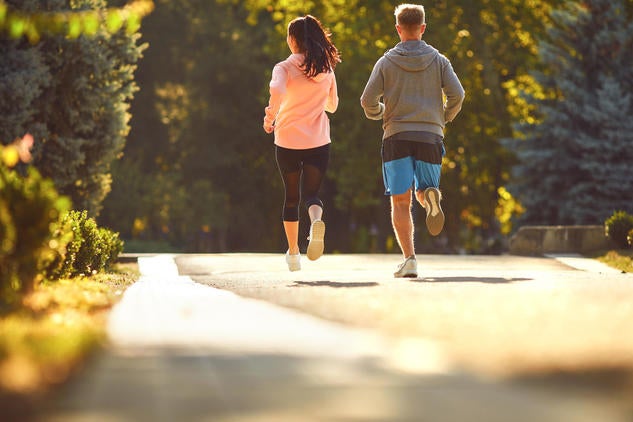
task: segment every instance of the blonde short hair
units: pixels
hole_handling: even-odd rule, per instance
[[[395,8],[396,24],[408,29],[425,24],[425,11],[423,5],[407,4],[401,4]]]

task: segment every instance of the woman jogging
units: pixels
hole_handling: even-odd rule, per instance
[[[330,130],[327,112],[333,113],[339,104],[334,69],[340,58],[339,52],[330,39],[330,34],[323,27],[320,21],[311,15],[294,19],[288,26],[287,42],[292,54],[285,60],[274,66],[270,86],[270,99],[265,111],[263,127],[267,133],[274,133],[276,161],[285,187],[285,197],[282,218],[288,245],[286,260],[290,271],[296,271],[301,269],[298,241],[299,221],[299,205],[302,198],[306,206],[311,223],[307,255],[310,260],[316,260],[322,255],[324,248],[325,225],[322,220],[323,204],[318,196],[329,158]]]

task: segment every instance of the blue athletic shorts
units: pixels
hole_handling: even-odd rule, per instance
[[[442,158],[445,154],[445,149],[442,141],[432,142],[401,140],[388,139],[383,140],[382,150],[383,176],[385,188],[385,195],[396,195],[404,193],[415,185],[415,190],[423,190],[429,187],[439,188]]]

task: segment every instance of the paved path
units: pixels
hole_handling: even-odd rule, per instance
[[[394,280],[390,275],[399,258],[392,255],[328,255],[315,262],[305,262],[302,272],[288,273],[281,255],[255,254],[150,256],[139,260],[143,276],[127,293],[111,314],[109,329],[112,347],[100,357],[43,412],[42,421],[352,421],[632,421],[633,367],[633,277],[578,258],[523,258],[503,256],[419,256],[421,277],[414,280]]]

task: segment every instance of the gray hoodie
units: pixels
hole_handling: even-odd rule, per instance
[[[387,52],[376,63],[361,98],[361,104],[368,118],[374,120],[383,119],[384,139],[397,133],[413,131],[428,132],[443,136],[446,123],[452,121],[461,109],[465,94],[464,90],[448,59],[423,40],[401,42]]]

